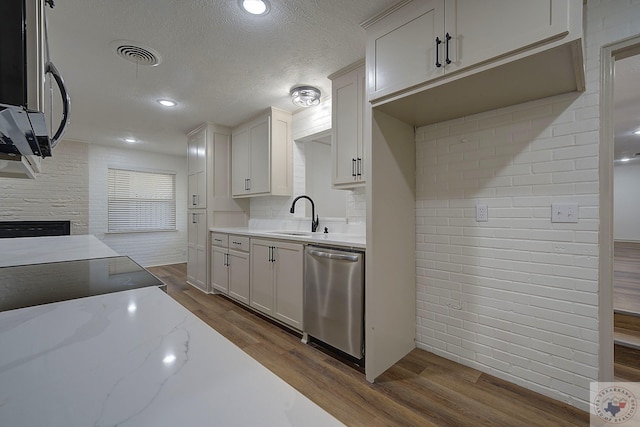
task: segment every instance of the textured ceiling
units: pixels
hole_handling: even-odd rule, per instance
[[[298,84],[314,85],[321,89],[323,96],[330,96],[330,82],[326,76],[364,57],[365,49],[365,32],[358,24],[394,4],[395,0],[271,0],[271,13],[264,17],[255,17],[241,11],[236,0],[56,0],[55,10],[48,9],[50,56],[63,75],[72,99],[71,122],[64,139],[126,147],[123,137],[134,137],[140,141],[131,148],[182,155],[186,154],[186,133],[205,121],[233,127],[259,113],[270,105],[295,112],[288,94],[290,88]],[[110,44],[119,38],[138,42],[157,51],[164,60],[156,67],[138,66],[117,56]],[[177,107],[168,110],[155,102],[160,98],[169,98],[179,102]]]

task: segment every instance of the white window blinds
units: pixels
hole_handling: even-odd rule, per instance
[[[157,173],[108,168],[108,232],[132,232],[176,230],[176,211],[175,174],[169,173]]]

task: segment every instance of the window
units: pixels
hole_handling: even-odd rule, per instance
[[[135,232],[176,230],[176,206],[175,173],[157,173],[108,168],[108,232]]]

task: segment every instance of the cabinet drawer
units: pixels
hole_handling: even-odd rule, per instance
[[[229,236],[225,234],[216,233],[212,233],[212,239],[211,241],[213,246],[225,247],[226,249],[229,245]]]
[[[230,235],[229,238],[229,249],[231,249],[248,252],[250,248],[249,242],[250,242],[249,237],[242,236]]]

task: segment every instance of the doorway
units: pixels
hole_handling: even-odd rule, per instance
[[[600,181],[601,220],[600,241],[600,336],[601,342],[600,381],[640,381],[640,221],[636,221],[640,214],[640,106],[640,90],[636,90],[640,76],[640,35],[603,48],[602,59]]]

